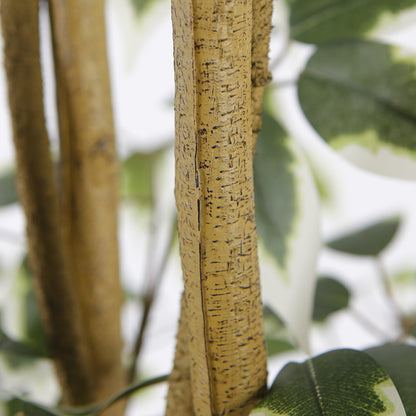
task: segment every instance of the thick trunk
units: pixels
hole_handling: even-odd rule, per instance
[[[225,1],[198,0],[190,1],[173,0],[172,9],[175,66],[176,158],[176,194],[180,247],[185,284],[185,305],[181,319],[187,322],[179,328],[189,328],[188,347],[178,344],[186,342],[186,338],[179,334],[175,371],[179,371],[180,360],[178,354],[189,349],[190,363],[182,368],[184,381],[189,371],[192,389],[193,415],[245,415],[264,392],[266,384],[266,355],[263,332],[254,208],[252,158],[255,141],[253,137],[252,66],[253,11],[251,2],[243,0]],[[172,401],[185,394],[172,376],[168,399]],[[168,414],[173,414],[174,404],[168,402]]]
[[[120,330],[120,313],[122,294],[119,280],[117,230],[118,181],[118,160],[116,154],[107,58],[103,0],[71,0],[65,1],[51,0],[50,4],[59,113],[62,165],[62,222],[70,260],[71,273],[77,296],[81,302],[82,321],[84,325],[84,341],[87,346],[92,370],[91,376],[94,381],[94,400],[103,400],[119,390],[125,385],[125,375],[121,362],[122,344]],[[120,409],[112,408],[111,412],[116,414]]]
[[[26,218],[30,261],[34,277],[36,290],[49,344],[59,375],[65,402],[76,405],[87,402],[91,399],[92,385],[90,375],[90,363],[80,324],[81,320],[68,270],[68,264],[59,220],[57,191],[53,179],[53,169],[44,118],[42,84],[39,56],[38,1],[23,2],[12,0],[1,0],[1,19],[4,43],[5,60],[17,166],[19,194]]]

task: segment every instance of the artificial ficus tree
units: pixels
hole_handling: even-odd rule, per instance
[[[171,376],[167,407],[167,415],[181,414],[210,415],[247,414],[266,390],[266,354],[263,329],[254,209],[253,168],[252,164],[256,137],[260,127],[261,104],[264,87],[270,77],[267,64],[268,45],[271,26],[272,2],[228,1],[203,1],[173,1],[172,8],[175,65],[176,163],[176,180],[175,191],[178,213],[178,231],[185,284],[174,369]]]

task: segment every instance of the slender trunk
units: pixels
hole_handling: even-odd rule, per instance
[[[269,0],[252,0],[253,10],[252,51],[252,55],[251,59],[252,63],[251,75],[252,85],[252,114],[253,118],[252,122],[254,143],[253,152],[255,151],[255,146],[258,135],[261,129],[262,119],[262,106],[265,87],[271,80],[271,75],[268,68],[269,61],[268,56],[271,30],[272,26],[272,20],[273,2]]]
[[[252,119],[257,111],[252,106],[252,5],[250,1],[173,0],[172,7],[175,64],[176,160],[176,194],[180,247],[185,284],[185,306],[180,317],[188,323],[179,327],[189,329],[188,346],[191,363],[180,365],[180,355],[184,355],[186,339],[179,332],[175,370],[183,372],[183,381],[190,372],[192,391],[193,415],[245,415],[264,392],[266,384],[266,355],[263,331],[254,211],[252,160],[254,144]],[[172,375],[170,382],[167,413],[173,415],[174,399],[185,395]]]
[[[94,381],[94,400],[103,400],[124,387],[126,375],[121,363],[122,343],[120,329],[120,312],[122,295],[119,280],[117,230],[118,184],[118,160],[116,154],[107,58],[103,0],[50,0],[50,6],[59,113],[62,165],[62,222],[70,260],[71,274],[81,306],[84,335],[92,370],[91,377]],[[114,414],[121,412],[119,408],[111,408]]]
[[[19,194],[26,218],[30,260],[37,294],[50,348],[62,387],[64,399],[67,403],[80,404],[90,400],[92,388],[88,355],[86,350],[80,325],[79,311],[73,295],[59,220],[57,191],[53,179],[53,170],[44,117],[41,73],[39,55],[38,10],[38,0],[23,2],[12,0],[1,0],[1,17],[9,98],[17,165]]]

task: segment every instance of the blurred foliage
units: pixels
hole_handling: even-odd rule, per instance
[[[382,220],[362,228],[348,233],[326,243],[327,246],[334,250],[340,251],[345,253],[362,256],[377,256],[391,243],[397,232],[401,223],[401,218],[396,216],[394,217]]]
[[[401,11],[415,7],[415,0],[379,0],[373,1],[351,0],[346,1],[332,0],[286,0],[290,10],[290,18],[291,36],[298,41],[317,44],[326,43],[336,40],[346,38],[360,38],[370,35],[372,30],[376,28],[382,18],[388,16],[390,20],[394,19],[394,15]]]
[[[327,319],[329,315],[348,307],[351,297],[350,291],[338,280],[328,276],[320,276],[317,281],[314,303],[313,316],[313,321],[322,322]]]
[[[16,175],[15,171],[5,171],[0,176],[0,207],[3,206],[18,202],[18,198],[16,186]]]

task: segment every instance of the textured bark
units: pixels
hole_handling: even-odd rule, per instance
[[[53,170],[44,117],[41,73],[39,57],[38,0],[27,1],[1,0],[1,17],[9,98],[17,165],[19,194],[26,218],[30,260],[40,307],[50,349],[52,353],[66,402],[75,405],[91,401],[92,388],[88,355],[83,342],[83,336],[80,325],[80,317],[69,276],[58,212],[58,197],[53,178]]]
[[[251,72],[252,86],[252,112],[253,118],[252,122],[253,130],[253,137],[254,141],[253,152],[255,151],[255,144],[259,133],[261,129],[262,119],[262,106],[265,87],[271,80],[271,75],[268,68],[269,61],[268,56],[272,23],[273,2],[270,0],[253,0],[253,19],[252,42],[252,68]]]
[[[245,415],[264,392],[266,384],[266,353],[263,333],[254,207],[252,160],[253,152],[251,64],[252,58],[252,3],[245,0],[199,0],[189,1],[173,0],[172,9],[175,66],[176,160],[176,194],[180,248],[185,282],[185,314],[189,331],[190,376],[192,389],[193,411],[194,415]]]
[[[71,273],[80,303],[84,328],[84,341],[87,346],[92,370],[91,376],[94,381],[94,400],[103,400],[124,387],[126,376],[121,363],[122,343],[120,329],[120,312],[122,295],[119,280],[117,234],[118,178],[118,161],[116,153],[107,59],[103,0],[50,0],[50,4],[58,100],[62,162],[62,222],[70,260]],[[109,410],[114,414],[120,413],[120,407]]]
[[[193,416],[192,390],[190,374],[189,337],[189,329],[187,323],[185,306],[186,307],[184,295],[182,296],[181,303],[181,314],[179,322],[174,364],[168,380],[169,386],[167,402],[166,416]]]

